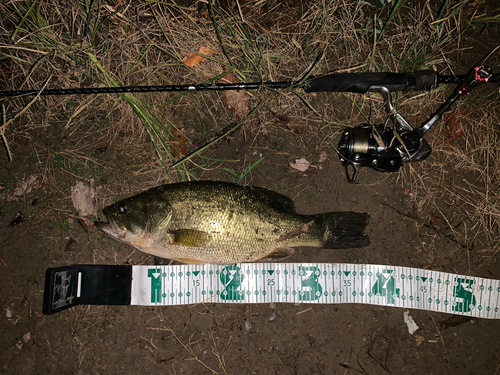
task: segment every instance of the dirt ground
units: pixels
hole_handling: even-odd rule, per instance
[[[111,144],[101,145],[102,135],[99,123],[113,124],[121,120],[122,114],[118,109],[102,118],[100,113],[92,113],[78,130],[65,126],[72,112],[60,113],[56,119],[41,119],[42,126],[18,125],[8,142],[14,157],[10,163],[5,152],[0,152],[0,302],[3,309],[0,319],[0,371],[4,374],[213,374],[473,374],[500,375],[500,320],[473,319],[413,309],[409,313],[420,328],[412,335],[404,321],[403,309],[370,305],[212,304],[172,307],[110,306],[78,306],[47,317],[42,314],[43,289],[46,268],[77,264],[154,264],[154,258],[110,239],[93,227],[82,226],[71,200],[71,186],[81,180],[94,185],[98,212],[106,205],[167,181],[146,133],[120,127]],[[386,174],[367,169],[361,170],[358,184],[348,184],[334,147],[331,128],[318,126],[321,116],[312,116],[304,106],[304,117],[294,119],[295,127],[282,126],[275,122],[258,132],[246,125],[208,154],[216,160],[232,160],[230,167],[239,172],[261,158],[265,158],[242,179],[241,184],[260,186],[287,195],[295,201],[297,212],[307,214],[341,210],[367,212],[372,216],[368,229],[372,244],[362,249],[333,250],[301,248],[283,262],[311,262],[377,264],[413,267],[496,279],[500,279],[500,265],[491,238],[474,237],[474,247],[453,240],[449,232],[431,229],[428,221],[412,219],[412,210],[424,197],[411,198],[404,183],[410,167],[406,165],[400,173]],[[232,175],[218,168],[196,169],[196,178],[235,182]],[[201,121],[186,108],[178,114],[187,130],[190,122],[199,130]],[[438,152],[413,168],[424,171],[447,155]],[[305,172],[292,169],[289,162],[304,157],[314,165]],[[349,109],[342,114],[342,106],[352,105],[349,99],[337,94],[337,117],[350,116]],[[431,104],[424,112],[410,118],[417,125],[433,112]],[[465,179],[474,175],[451,167],[448,174]],[[7,195],[22,185],[28,183],[15,200],[7,200]],[[319,109],[325,95],[311,95],[311,103]],[[18,211],[26,216],[25,222],[10,226]],[[464,66],[477,57],[473,52],[468,52]],[[455,208],[442,204],[443,217]],[[461,232],[464,224],[453,223],[454,230]],[[498,29],[487,37],[499,36]]]
[[[218,373],[239,374],[442,374],[446,373],[495,374],[499,367],[498,337],[500,322],[481,319],[459,319],[456,326],[447,326],[450,315],[413,310],[411,314],[420,329],[412,336],[404,322],[402,309],[364,305],[303,305],[277,304],[273,310],[268,304],[242,305],[204,304],[179,307],[148,307],[80,306],[49,316],[41,315],[45,268],[75,264],[152,264],[153,260],[127,246],[110,241],[91,227],[88,234],[71,216],[72,208],[68,198],[35,189],[10,205],[1,217],[1,277],[0,288],[5,315],[0,319],[2,372],[7,374],[90,373],[135,373],[204,374],[212,373],[201,362]],[[348,185],[337,157],[331,153],[320,169],[312,169],[304,173],[292,171],[287,165],[290,157],[299,155],[294,146],[300,137],[290,135],[283,142],[283,154],[276,154],[259,149],[267,159],[252,174],[252,184],[266,187],[294,197],[298,212],[307,213],[341,210],[353,210],[371,213],[371,222],[368,229],[372,242],[367,248],[346,250],[302,249],[286,261],[295,262],[343,262],[383,264],[425,268],[448,272],[469,273],[471,262],[480,261],[480,251],[466,252],[453,242],[403,216],[383,203],[403,212],[409,211],[401,188],[396,185],[396,175],[387,175],[363,169],[360,184]],[[16,159],[13,164],[3,164],[8,173],[37,174],[36,160]],[[240,153],[253,154],[240,135],[216,151],[234,157]],[[474,267],[473,276],[500,278],[499,262],[489,262],[478,268]],[[27,213],[26,221],[11,228],[7,226],[17,211]],[[304,155],[317,163],[321,150],[312,148]],[[39,218],[34,212],[42,213],[49,205],[57,214]],[[71,237],[77,242],[74,249],[65,249]],[[29,332],[32,338],[23,344],[23,335]],[[183,345],[189,348],[196,357],[187,352]],[[6,311],[15,317],[7,320]],[[274,310],[277,319],[269,320]],[[32,207],[35,197],[40,202]],[[202,178],[217,178],[208,174]],[[67,226],[60,225],[67,219]]]

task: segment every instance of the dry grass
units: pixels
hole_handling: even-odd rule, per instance
[[[202,83],[221,76],[226,68],[242,81],[283,81],[296,80],[311,72],[315,74],[340,71],[409,71],[433,68],[444,74],[463,74],[468,67],[458,63],[467,55],[471,42],[464,37],[474,26],[471,19],[485,16],[489,7],[486,1],[460,2],[434,10],[429,2],[418,8],[407,9],[400,0],[382,9],[383,2],[373,1],[372,7],[365,2],[298,3],[294,8],[278,2],[242,1],[232,8],[215,3],[211,8],[204,1],[188,6],[166,5],[155,1],[94,5],[94,9],[88,10],[84,2],[9,2],[0,3],[1,26],[0,33],[0,89],[40,89],[51,76],[49,87],[58,88],[122,85],[158,85]],[[197,93],[78,96],[40,98],[18,119],[1,132],[15,159],[29,155],[36,160],[47,184],[56,190],[61,188],[60,172],[71,178],[100,179],[111,193],[134,181],[134,192],[167,180],[176,181],[197,178],[205,169],[232,168],[231,163],[211,158],[211,151],[205,151],[191,161],[174,168],[168,167],[174,160],[172,144],[179,140],[173,134],[175,129],[186,129],[186,151],[196,150],[194,142],[209,138],[237,120],[224,102],[220,92]],[[500,218],[499,203],[499,161],[498,140],[500,116],[498,95],[486,89],[461,105],[468,109],[465,137],[450,145],[443,144],[445,128],[438,123],[427,137],[434,149],[432,156],[422,163],[405,167],[399,175],[400,185],[411,190],[414,203],[423,217],[439,212],[449,229],[460,239],[487,247],[489,256],[498,250]],[[335,143],[342,128],[367,121],[384,122],[383,102],[377,95],[325,94],[304,95],[288,90],[263,90],[251,91],[250,107],[262,106],[244,124],[244,137],[251,144],[259,136],[275,132],[293,132],[293,128],[280,125],[284,117],[318,135],[320,146],[329,147]],[[409,122],[415,125],[425,120],[446,96],[446,88],[427,94],[406,93],[398,96],[397,105]],[[219,52],[196,67],[188,68],[180,60],[190,52],[197,51],[201,45]],[[10,119],[21,112],[31,98],[8,98],[2,100]],[[123,171],[118,178],[105,180],[101,177],[117,170]],[[310,147],[305,135],[297,147]]]

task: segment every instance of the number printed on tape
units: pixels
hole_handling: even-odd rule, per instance
[[[377,265],[339,264],[256,263],[245,263],[234,265],[210,265],[142,266],[133,266],[132,297],[131,305],[173,305],[194,304],[203,302],[220,303],[269,303],[273,302],[334,304],[339,303],[359,303],[427,310],[485,318],[496,319],[500,318],[499,309],[500,281],[413,268]]]

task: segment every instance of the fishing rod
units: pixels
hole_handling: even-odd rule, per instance
[[[342,92],[365,93],[373,85],[382,85],[387,87],[392,91],[402,91],[411,86],[416,90],[420,91],[433,89],[441,84],[450,84],[462,82],[468,76],[464,75],[441,75],[431,70],[416,71],[413,76],[405,73],[393,73],[389,72],[375,73],[342,73],[326,75],[304,80],[303,88],[305,92]],[[133,93],[164,92],[209,91],[238,90],[248,90],[264,88],[277,89],[282,89],[299,86],[301,81],[284,81],[280,82],[227,83],[219,83],[188,85],[173,85],[139,86],[79,88],[59,89],[45,89],[41,91],[36,89],[24,90],[14,90],[0,91],[0,98],[7,97],[35,95],[47,96],[58,95],[79,95],[100,94]],[[500,74],[494,74],[490,82],[500,82]]]
[[[469,93],[477,86],[485,83],[500,82],[500,75],[492,73],[491,69],[485,65],[479,64],[472,67],[466,75],[441,75],[431,70],[418,71],[412,74],[388,72],[341,73],[325,75],[297,81],[277,82],[231,83],[216,83],[192,85],[137,86],[58,89],[0,91],[0,98],[27,95],[76,95],[116,93],[175,92],[237,90],[256,90],[261,88],[282,89],[294,87],[303,89],[306,93],[321,92],[349,92],[361,94],[376,92],[382,96],[385,110],[393,125],[385,124],[363,124],[346,128],[341,137],[338,148],[339,157],[344,166],[348,182],[355,183],[360,167],[370,167],[381,172],[396,172],[404,162],[413,162],[427,158],[431,152],[431,147],[423,137],[433,124],[462,96]],[[416,91],[428,91],[442,84],[458,84],[453,93],[430,118],[417,128],[413,128],[392,106],[392,93],[406,90],[411,87]],[[353,167],[353,174],[349,174],[348,166]],[[175,163],[179,164],[187,159],[187,157]]]

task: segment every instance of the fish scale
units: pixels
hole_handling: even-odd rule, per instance
[[[184,263],[205,263],[230,264],[280,258],[293,254],[293,248],[303,246],[338,248],[361,247],[369,244],[368,236],[363,232],[369,220],[369,214],[352,212],[333,212],[314,215],[302,215],[295,212],[293,202],[286,196],[258,187],[245,187],[230,183],[210,181],[172,183],[158,187],[106,207],[103,212],[109,223],[96,223],[97,227],[116,240],[131,244],[139,250],[159,257],[177,260]]]

